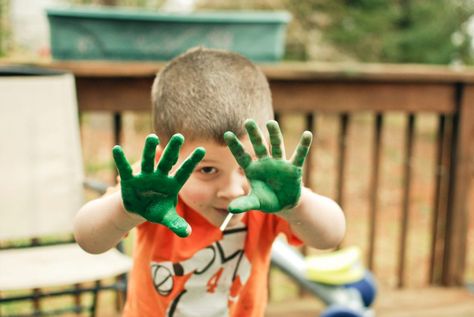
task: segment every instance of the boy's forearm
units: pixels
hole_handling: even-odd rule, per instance
[[[104,252],[117,245],[124,236],[131,229],[144,221],[144,219],[136,215],[131,214],[125,211],[123,207],[120,190],[113,193],[94,200],[87,203],[79,210],[74,222],[74,233],[77,243],[86,251],[90,253],[96,254]]]
[[[326,249],[336,247],[343,239],[345,232],[345,218],[341,209],[337,203],[326,197],[316,194],[307,188],[303,188],[302,191],[300,201],[297,206],[292,209],[283,211],[278,214],[288,221],[294,233],[307,245],[320,249]]]

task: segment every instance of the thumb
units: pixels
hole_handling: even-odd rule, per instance
[[[235,199],[229,204],[228,208],[229,212],[234,213],[240,213],[245,212],[251,210],[259,209],[260,207],[260,202],[258,198],[255,194],[251,193],[249,195],[241,197]]]
[[[175,209],[173,208],[174,209],[168,211],[164,217],[163,220],[162,224],[169,228],[172,231],[177,235],[182,238],[184,238],[190,235],[192,230],[190,225],[181,217],[177,214]]]
[[[163,216],[159,223],[167,227],[177,235],[182,238],[186,237],[190,235],[192,231],[191,226],[181,217],[176,213],[176,210],[173,205],[166,210],[161,212]],[[150,208],[152,212],[152,210],[160,207],[155,205]]]

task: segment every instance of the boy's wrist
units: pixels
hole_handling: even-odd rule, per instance
[[[126,233],[132,229],[136,226],[146,221],[146,219],[139,215],[128,211],[124,208],[122,196],[119,189],[114,195],[115,196],[111,199],[115,199],[119,206],[118,210],[119,214],[116,218],[115,216],[112,221],[115,228],[121,232]]]
[[[129,221],[126,222],[134,227],[148,220],[139,215],[135,213],[127,211],[124,207],[123,209],[123,213],[124,212]]]
[[[281,211],[276,214],[290,223],[294,221],[299,221],[296,219],[298,216],[298,211],[303,203],[304,200],[306,195],[310,192],[310,190],[302,185],[301,188],[301,194],[297,202],[294,207],[282,209]]]

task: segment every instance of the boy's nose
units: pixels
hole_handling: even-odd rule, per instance
[[[225,181],[219,189],[217,193],[218,198],[231,200],[244,195],[248,192],[248,184],[247,179],[244,175],[239,172],[235,172]]]

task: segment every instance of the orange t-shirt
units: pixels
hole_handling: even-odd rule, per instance
[[[288,222],[277,216],[257,211],[250,211],[245,214],[240,224],[222,232],[199,214],[187,206],[179,199],[176,211],[186,219],[192,227],[192,234],[186,238],[180,238],[162,225],[146,222],[137,227],[138,231],[134,251],[134,263],[129,279],[127,299],[124,311],[125,317],[171,316],[175,317],[182,316],[216,317],[227,316],[263,316],[267,300],[267,280],[271,247],[274,240],[279,233],[284,233],[291,244],[298,244],[302,242],[291,232]]]

